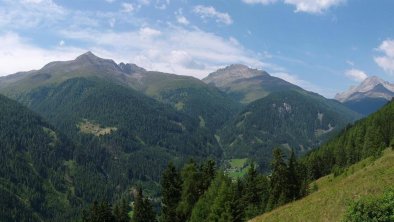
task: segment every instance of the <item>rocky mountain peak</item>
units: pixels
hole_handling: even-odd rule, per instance
[[[219,87],[225,86],[226,85],[232,82],[243,79],[247,79],[259,76],[269,75],[266,72],[256,69],[249,68],[248,66],[240,64],[233,64],[231,65],[226,67],[218,70],[217,71],[210,74],[205,78],[202,80],[207,83],[211,83]]]
[[[367,78],[357,86],[350,87],[347,91],[340,93],[338,93],[334,98],[341,102],[346,102],[346,101],[358,99],[362,97],[380,98],[384,98],[389,99],[393,96],[394,92],[394,84],[392,84],[376,76],[372,76]]]

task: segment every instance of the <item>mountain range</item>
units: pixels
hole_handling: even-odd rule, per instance
[[[368,115],[376,111],[389,101],[394,97],[394,85],[375,76],[367,78],[357,86],[352,87],[348,90],[342,93],[338,93],[334,98],[341,102],[351,109],[359,113],[364,115]]]
[[[0,93],[20,103],[32,111],[38,114],[48,127],[47,134],[55,138],[63,138],[71,144],[64,152],[70,152],[65,156],[59,156],[57,162],[48,162],[49,168],[63,166],[57,174],[66,181],[47,182],[47,174],[42,175],[41,183],[51,184],[56,183],[63,187],[60,193],[54,194],[56,198],[62,197],[62,192],[70,192],[70,200],[78,200],[77,204],[64,208],[73,209],[97,198],[99,194],[109,200],[114,200],[127,193],[130,186],[134,184],[143,184],[153,196],[158,195],[158,182],[161,174],[168,162],[172,161],[178,166],[192,158],[197,161],[210,158],[220,163],[230,159],[247,158],[250,162],[256,161],[261,171],[268,171],[273,148],[280,147],[288,152],[293,149],[299,156],[315,148],[335,135],[348,124],[362,117],[339,102],[305,90],[284,80],[274,77],[263,71],[249,68],[242,65],[232,65],[211,74],[202,80],[191,77],[146,70],[133,64],[116,63],[112,60],[99,58],[89,51],[71,61],[51,62],[39,70],[18,73],[0,78]],[[39,210],[34,208],[34,199],[28,199],[27,208],[40,219],[47,220],[51,215],[40,214]],[[8,184],[15,183],[13,181],[2,173],[1,178]],[[29,168],[20,166],[15,167],[25,174],[29,173]],[[10,162],[17,161],[19,156],[7,156]],[[10,142],[10,147],[18,146],[15,142]],[[42,128],[38,123],[31,129]],[[26,155],[21,151],[17,150],[18,155]],[[6,129],[0,129],[7,135]],[[32,161],[42,160],[38,157]],[[20,109],[14,109],[15,114]]]

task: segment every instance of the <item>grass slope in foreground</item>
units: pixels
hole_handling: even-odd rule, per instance
[[[383,152],[383,156],[375,160],[371,158],[366,159],[350,167],[343,173],[335,178],[332,174],[323,177],[316,181],[318,187],[317,191],[302,199],[288,204],[253,219],[252,222],[281,221],[300,221],[304,222],[311,221],[341,221],[351,201],[356,200],[364,196],[374,196],[382,194],[388,187],[394,187],[394,150],[388,149]]]

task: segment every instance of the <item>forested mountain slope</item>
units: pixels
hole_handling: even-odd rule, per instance
[[[231,98],[226,94],[215,87],[206,84],[200,80],[192,77],[156,72],[146,72],[138,78],[139,86],[137,89],[150,96],[164,103],[169,104],[174,107],[177,111],[185,113],[200,120],[201,125],[214,131],[220,128],[238,112],[241,108],[241,104]]]
[[[307,155],[304,159],[313,178],[318,178],[331,172],[334,167],[345,167],[370,156],[378,156],[383,149],[393,144],[394,144],[394,101],[391,101],[378,111],[367,117],[358,121],[352,125],[347,126],[340,134],[316,150]]]
[[[57,85],[38,88],[20,96],[18,100],[43,116],[63,132],[97,156],[96,161],[105,175],[112,178],[112,185],[124,190],[133,183],[137,181],[158,181],[161,171],[169,160],[182,161],[192,158],[198,159],[210,157],[217,159],[221,157],[221,150],[211,132],[200,125],[199,121],[175,110],[171,107],[160,103],[128,87],[107,82],[94,78],[74,78]]]
[[[297,91],[285,91],[281,92],[274,92],[264,98],[251,103],[241,112],[235,117],[233,121],[226,125],[219,135],[227,158],[249,158],[258,162],[261,169],[265,170],[269,169],[272,151],[276,147],[282,147],[288,149],[294,149],[297,154],[304,154],[312,149],[317,147],[348,124],[356,119],[356,114],[351,115],[351,112],[342,112],[347,109],[337,102],[326,99],[316,94],[305,93]]]
[[[394,143],[394,101],[391,101],[378,111],[368,117],[358,121],[354,125],[346,127],[338,136],[302,158],[302,163],[306,168],[308,177],[312,179],[318,179],[312,187],[318,191],[298,201],[291,203],[258,217],[251,221],[282,221],[290,217],[297,221],[338,221],[342,220],[345,212],[352,200],[356,200],[366,195],[377,196],[383,193],[387,189],[393,189],[394,179],[394,155],[393,151]],[[377,209],[367,209],[366,206],[362,210],[368,210],[377,211]],[[384,151],[387,146],[391,148]]]
[[[69,164],[74,163],[73,156],[75,149],[74,145],[61,134],[35,114],[17,103],[0,95],[0,170],[0,221],[68,221],[73,218],[78,214],[77,208],[81,206],[83,202],[78,198],[76,192],[84,191],[74,184],[74,177],[70,171]]]

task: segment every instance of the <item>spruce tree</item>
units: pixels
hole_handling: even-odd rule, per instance
[[[166,169],[163,173],[161,181],[162,193],[162,206],[160,218],[160,222],[175,222],[179,221],[176,212],[177,207],[181,198],[182,189],[181,187],[182,185],[180,176],[174,165],[170,162]]]
[[[299,198],[300,194],[301,185],[301,181],[298,170],[299,169],[295,154],[293,148],[292,150],[288,165],[288,188],[287,199],[290,200],[295,200]]]
[[[287,166],[284,160],[284,157],[282,152],[279,148],[275,148],[273,152],[272,171],[270,178],[270,195],[267,206],[267,211],[269,211],[276,207],[285,203],[289,200],[287,199],[288,185],[288,171]]]
[[[153,208],[148,198],[144,198],[141,187],[137,187],[134,193],[134,202],[133,213],[132,222],[154,222],[156,221],[155,214],[153,210]]]
[[[181,172],[182,181],[183,181],[182,185],[182,189],[181,200],[177,208],[177,213],[179,221],[187,221],[190,217],[192,211],[195,204],[198,200],[200,196],[200,185],[199,181],[201,180],[201,175],[197,169],[197,165],[192,159],[189,163],[184,166]]]
[[[130,219],[128,214],[131,209],[130,208],[126,199],[124,198],[123,198],[116,204],[115,204],[114,208],[113,213],[115,217],[117,222],[129,222],[130,220]]]
[[[102,203],[98,203],[96,200],[88,213],[84,213],[82,220],[84,222],[114,222],[115,220],[115,218],[112,213],[111,206],[105,201],[100,202]]]

